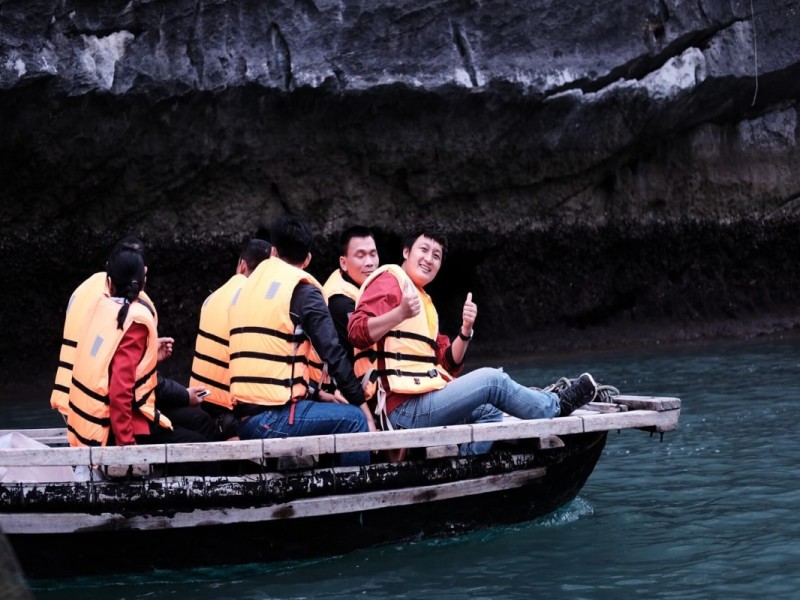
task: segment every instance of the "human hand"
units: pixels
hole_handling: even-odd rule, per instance
[[[374,418],[369,408],[368,404],[364,401],[359,407],[365,415],[366,421],[368,428],[368,432],[374,432],[378,431],[377,427],[376,427]]]
[[[318,391],[318,400],[320,401],[343,404],[348,404],[348,402],[341,394],[339,390],[335,390],[333,394],[323,390]]]
[[[403,320],[413,317],[419,314],[421,308],[419,295],[411,282],[406,281],[402,291],[402,296],[400,304],[401,311],[403,316]]]
[[[169,337],[159,337],[158,340],[158,350],[157,359],[159,362],[171,356],[173,351],[174,338]]]
[[[197,406],[201,404],[204,396],[208,395],[209,391],[203,386],[194,386],[186,388],[189,395],[189,406]]]
[[[475,320],[477,316],[477,305],[472,300],[472,294],[470,291],[467,295],[462,312],[462,324],[461,331],[463,335],[469,337],[472,331]]]

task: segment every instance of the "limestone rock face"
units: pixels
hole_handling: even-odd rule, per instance
[[[399,237],[413,220],[436,217],[452,231],[451,252],[433,289],[445,332],[455,332],[467,290],[479,302],[478,341],[498,347],[550,348],[559,345],[604,345],[627,325],[682,331],[712,321],[780,315],[792,323],[800,280],[797,267],[800,178],[797,123],[800,92],[800,4],[795,0],[732,1],[622,0],[391,1],[383,0],[156,1],[8,0],[0,1],[0,259],[4,269],[2,355],[55,365],[67,297],[79,282],[100,268],[115,238],[138,233],[148,245],[149,291],[160,307],[162,331],[193,347],[200,302],[235,269],[238,244],[287,210],[308,215],[319,234],[310,271],[323,280],[336,264],[335,240],[341,228],[357,222],[375,227],[384,261],[399,261]]]

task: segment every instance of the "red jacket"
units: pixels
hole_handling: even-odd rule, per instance
[[[348,326],[348,338],[355,348],[367,348],[376,342],[369,337],[368,318],[382,315],[399,305],[402,299],[402,292],[396,278],[392,274],[387,272],[377,276],[362,293],[355,310],[351,315]],[[462,365],[453,361],[450,338],[438,331],[436,356],[437,362],[455,377],[462,370]],[[391,412],[398,406],[407,400],[408,395],[389,391],[386,400],[386,406],[387,414]],[[388,389],[385,381],[384,386]]]
[[[150,435],[150,423],[139,410],[133,410],[133,390],[135,382],[135,371],[145,352],[148,334],[147,327],[139,323],[133,323],[123,337],[113,357],[109,367],[109,391],[111,428],[115,439],[115,446],[136,445],[135,435]]]

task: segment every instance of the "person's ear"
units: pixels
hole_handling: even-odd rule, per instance
[[[339,265],[341,270],[346,273],[347,271],[346,265],[346,261],[344,256],[340,256],[339,259]]]
[[[244,259],[239,259],[239,262],[237,263],[236,274],[244,275],[248,275],[248,269],[247,264]]]
[[[111,279],[109,275],[107,278],[106,285],[107,288],[110,296],[113,297],[116,291]]]
[[[404,248],[402,252],[403,258],[405,260],[407,260],[410,254],[410,249],[408,248]]]
[[[301,267],[303,270],[307,268],[310,263],[312,258],[312,254],[309,252]]]

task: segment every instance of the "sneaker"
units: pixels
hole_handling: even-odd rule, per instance
[[[559,416],[567,416],[577,409],[596,399],[598,387],[590,373],[584,373],[563,390],[556,392],[560,399],[560,411]]]

